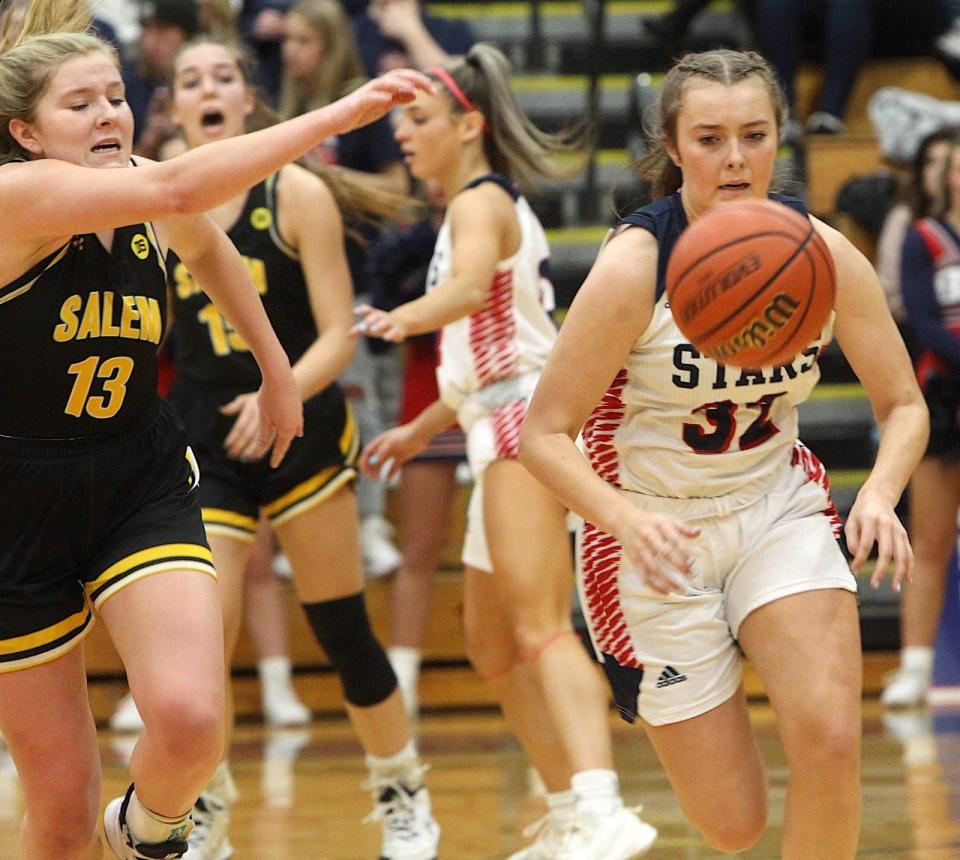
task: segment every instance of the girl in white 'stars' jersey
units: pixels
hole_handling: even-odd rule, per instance
[[[548,279],[548,248],[542,228],[513,181],[558,172],[548,158],[562,143],[536,129],[521,112],[510,90],[508,62],[496,49],[478,44],[463,57],[429,70],[437,92],[417,99],[404,114],[395,132],[413,176],[439,183],[449,204],[428,275],[427,294],[388,313],[362,305],[356,331],[393,340],[442,328],[439,380],[440,399],[408,424],[386,432],[368,444],[360,461],[369,474],[389,475],[426,446],[431,437],[457,420],[467,435],[467,453],[475,480],[464,543],[466,644],[475,669],[493,686],[506,718],[548,787],[549,815],[537,841],[513,855],[516,860],[544,857],[608,860],[638,856],[652,844],[657,832],[623,805],[612,763],[606,696],[570,621],[571,565],[564,509],[516,460],[517,443],[527,406],[555,337],[552,288]]]
[[[101,785],[96,733],[90,710],[81,642],[97,613],[119,652],[145,726],[130,759],[132,785],[106,807],[104,828],[110,852],[118,858],[179,857],[187,850],[191,808],[220,759],[224,733],[223,633],[218,591],[198,506],[196,465],[177,416],[156,396],[156,351],[164,329],[166,252],[175,250],[249,347],[263,373],[253,454],[262,457],[275,437],[271,462],[278,466],[303,422],[295,378],[236,249],[204,212],[260,181],[331,134],[371,120],[431,85],[417,73],[394,72],[328,107],[254,135],[215,143],[162,164],[131,158],[133,124],[114,50],[87,32],[88,4],[63,0],[33,0],[19,29],[9,19],[0,33],[0,210],[17,216],[0,218],[0,339],[5,355],[0,380],[0,482],[3,486],[0,551],[0,727],[18,771],[26,810],[20,837],[23,857],[89,860],[103,856],[97,827]]]
[[[875,587],[892,561],[895,588],[911,572],[912,551],[894,507],[925,446],[927,413],[876,276],[865,258],[838,232],[811,218],[835,260],[837,285],[833,317],[816,341],[785,365],[751,370],[722,366],[700,354],[679,332],[666,299],[663,278],[672,248],[689,222],[728,201],[769,197],[806,215],[802,202],[769,193],[785,106],[771,70],[757,53],[714,51],[686,56],[667,74],[660,102],[660,136],[643,171],[654,183],[656,201],[626,217],[612,233],[570,309],[531,406],[520,443],[523,463],[587,522],[581,537],[579,579],[591,633],[625,719],[641,720],[687,816],[712,846],[729,853],[746,850],[762,833],[766,819],[766,780],[750,726],[741,679],[741,648],[759,673],[775,710],[790,770],[780,856],[850,858],[856,854],[860,816],[859,766],[861,663],[855,577],[875,544],[879,553],[872,581]],[[842,529],[854,560],[848,565],[835,539],[840,527],[821,463],[797,439],[797,407],[818,380],[817,357],[833,332],[868,394],[880,428],[879,453]],[[585,455],[575,444],[582,427]]]

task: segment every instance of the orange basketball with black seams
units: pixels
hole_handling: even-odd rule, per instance
[[[725,364],[753,368],[787,363],[818,338],[829,317],[834,304],[835,272],[832,255],[810,221],[786,206],[770,200],[746,200],[722,204],[695,220],[681,235],[671,254],[666,273],[666,289],[671,311],[683,335],[703,354]]]

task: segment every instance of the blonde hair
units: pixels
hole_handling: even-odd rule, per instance
[[[524,113],[511,88],[511,66],[503,53],[489,44],[477,43],[463,56],[450,59],[440,66],[485,119],[484,153],[492,168],[525,186],[534,185],[539,177],[566,178],[582,170],[586,159],[586,127],[565,132],[549,133],[538,128]],[[454,112],[466,113],[467,109],[436,72],[425,70],[437,84],[437,90],[446,93]],[[584,158],[563,164],[554,159],[556,155],[572,152],[581,154]]]
[[[640,177],[652,183],[651,193],[654,198],[666,196],[677,190],[682,183],[682,172],[669,157],[665,143],[676,146],[678,117],[681,110],[686,84],[696,79],[720,83],[729,87],[751,77],[758,78],[767,91],[776,119],[776,130],[778,134],[786,119],[787,109],[785,98],[772,69],[764,58],[755,52],[720,49],[684,55],[667,73],[657,105],[649,152],[635,166]]]
[[[363,223],[378,224],[382,221],[411,222],[422,207],[419,202],[405,195],[382,190],[354,179],[342,168],[300,161],[299,164],[318,176],[329,188],[341,213]],[[223,47],[236,63],[245,85],[256,97],[253,110],[246,120],[246,131],[250,132],[271,126],[280,121],[280,117],[262,98],[255,86],[254,62],[247,50],[239,42],[223,41],[210,36],[202,35],[181,46],[174,61],[169,84],[172,98],[176,99],[176,66],[181,55],[189,49],[208,44]],[[363,245],[367,239],[357,230],[345,224],[346,233]]]
[[[296,81],[285,71],[281,80],[280,115],[285,119],[327,105],[364,83],[366,75],[347,16],[338,0],[298,0],[286,14],[301,17],[318,37],[323,46],[323,56],[320,66],[310,82]]]
[[[0,24],[0,164],[31,157],[9,133],[10,120],[34,121],[38,104],[58,68],[69,59],[98,52],[109,55],[119,69],[119,58],[113,48],[88,31],[92,18],[87,4],[81,0],[31,0],[22,21],[14,11],[5,16]]]
[[[202,28],[205,33],[219,40],[239,39],[238,24],[239,13],[234,7],[230,0],[199,0],[198,4]]]

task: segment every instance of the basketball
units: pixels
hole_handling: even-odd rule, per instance
[[[666,271],[666,290],[670,307],[680,331],[703,354],[725,364],[753,369],[787,363],[818,337],[834,307],[835,273],[831,254],[810,221],[786,206],[770,200],[743,200],[720,205],[694,221],[679,238],[671,254]]]

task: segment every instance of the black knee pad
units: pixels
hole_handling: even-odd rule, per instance
[[[317,640],[326,653],[341,680],[347,702],[358,707],[369,707],[385,701],[397,688],[397,680],[384,649],[371,630],[362,592],[348,597],[302,605]]]

